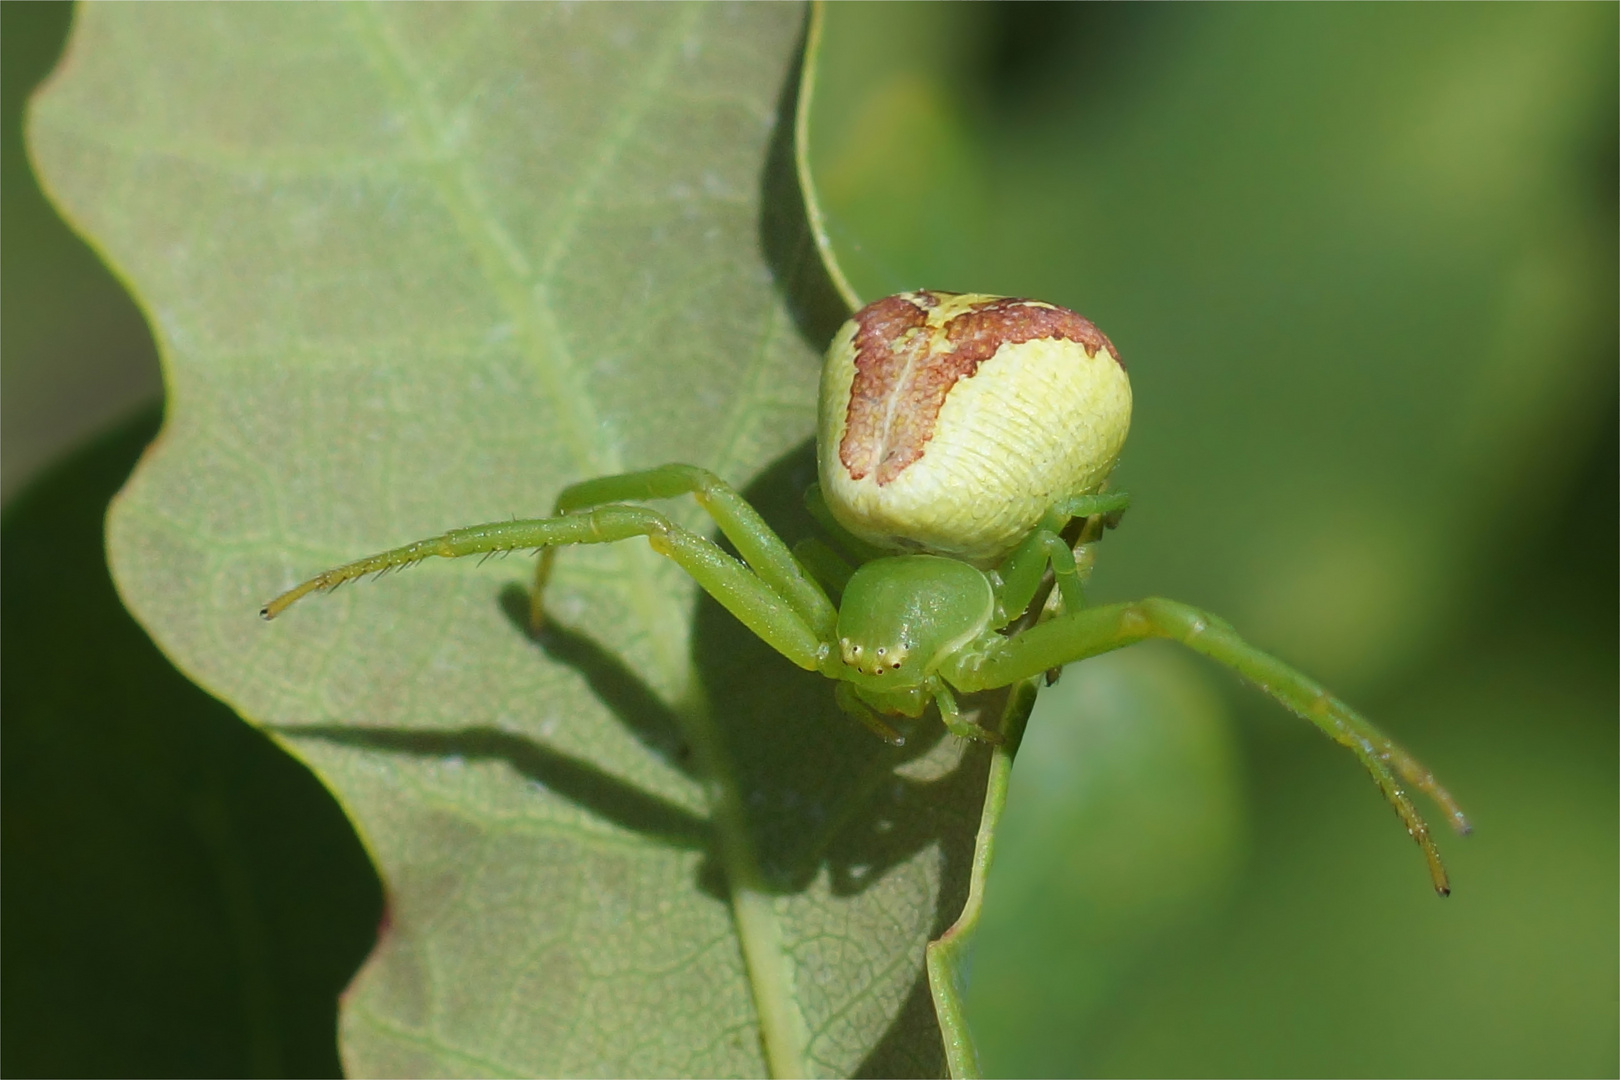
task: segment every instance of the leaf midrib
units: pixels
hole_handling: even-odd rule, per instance
[[[605,431],[577,366],[567,349],[543,279],[566,254],[573,229],[666,78],[679,44],[707,9],[692,4],[666,34],[618,122],[603,137],[591,165],[570,194],[564,217],[549,246],[540,278],[487,205],[470,165],[444,137],[449,128],[409,55],[374,5],[348,6],[350,22],[404,116],[432,184],[476,258],[499,303],[519,332],[516,340],[554,402],[563,440],[584,477],[624,471],[618,448],[593,434]],[[759,884],[763,879],[746,830],[737,781],[690,661],[661,627],[683,623],[687,617],[675,597],[655,587],[651,553],[633,545],[619,545],[629,600],[657,654],[665,685],[681,688],[675,712],[700,768],[712,781],[705,789],[728,883],[736,930],[759,1021],[762,1048],[773,1076],[806,1076],[806,1026],[795,1001],[792,975],[771,897]]]

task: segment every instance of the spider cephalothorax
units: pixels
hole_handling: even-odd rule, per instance
[[[1425,852],[1437,891],[1448,891],[1439,856],[1404,785],[1417,786],[1437,801],[1460,832],[1468,828],[1460,810],[1427,770],[1364,718],[1300,672],[1246,643],[1220,618],[1167,599],[1088,607],[1083,590],[1089,547],[1129,502],[1106,484],[1130,426],[1130,384],[1113,344],[1087,319],[1044,301],[919,290],[870,303],[845,324],[830,347],[821,385],[818,458],[820,483],[806,498],[827,535],[789,548],[730,486],[703,468],[675,464],[573,484],[559,495],[553,516],[460,528],[324,572],[273,599],[261,613],[271,619],[307,593],[427,558],[540,548],[535,615],[551,558],[559,546],[646,537],[653,549],[677,562],[722,605],[792,663],[835,680],[838,704],[884,739],[901,740],[882,715],[919,717],[933,702],[948,730],[963,737],[996,743],[1000,736],[965,720],[956,695],[1023,683],[1065,664],[1153,637],[1175,639],[1234,670],[1357,755]],[[639,502],[695,494],[742,560]]]

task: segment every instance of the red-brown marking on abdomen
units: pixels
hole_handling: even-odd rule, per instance
[[[1025,299],[1005,298],[979,304],[947,323],[947,337],[959,350],[983,348],[981,341],[991,342],[980,359],[990,356],[1000,344],[1015,344],[1037,339],[1059,339],[1077,342],[1093,357],[1100,350],[1106,350],[1116,363],[1123,364],[1116,349],[1105,335],[1089,320],[1068,309],[1045,305]]]
[[[1090,356],[1104,348],[1118,364],[1119,353],[1095,325],[1072,311],[1018,298],[1002,298],[977,304],[938,327],[927,328],[928,313],[946,294],[921,292],[888,297],[867,306],[855,315],[855,372],[838,456],[853,480],[874,474],[878,485],[887,484],[922,456],[947,395],[959,379],[973,377],[979,365],[1003,345],[1045,339],[1077,341]]]

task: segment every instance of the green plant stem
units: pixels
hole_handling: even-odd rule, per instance
[[[811,174],[809,135],[819,53],[825,19],[825,4],[820,0],[812,0],[809,9],[795,120],[795,159],[808,222],[827,273],[834,287],[852,312],[863,306],[862,300],[848,280],[835,254],[828,234],[825,211],[821,204],[818,189]]]
[[[983,905],[984,889],[994,851],[995,833],[1005,806],[1009,777],[1018,746],[1038,693],[1038,680],[1030,679],[1013,686],[1005,705],[1000,727],[1004,742],[993,749],[971,870],[968,897],[956,922],[926,948],[926,963],[930,988],[945,1049],[950,1076],[956,1079],[981,1077],[982,1072],[966,1018],[964,1004],[970,953]]]

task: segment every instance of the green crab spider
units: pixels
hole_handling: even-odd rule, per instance
[[[1160,597],[1089,607],[1084,592],[1092,545],[1128,506],[1129,497],[1106,487],[1130,424],[1129,380],[1113,345],[1090,321],[1061,307],[1025,299],[919,291],[885,298],[858,311],[834,338],[823,369],[818,436],[818,483],[806,501],[828,537],[789,548],[734,489],[705,469],[677,464],[584,481],[562,490],[551,517],[462,527],[328,570],[277,596],[260,611],[269,620],[307,594],[426,559],[537,549],[540,553],[531,618],[542,622],[541,598],[557,547],[645,537],[654,551],[673,560],[736,618],[792,663],[832,679],[839,707],[892,744],[904,741],[882,716],[921,717],[931,704],[951,734],[994,744],[1001,736],[966,719],[957,697],[1055,675],[1064,665],[1155,637],[1177,641],[1231,669],[1358,756],[1423,852],[1437,893],[1449,893],[1446,871],[1407,786],[1430,795],[1459,832],[1469,831],[1464,814],[1430,772],[1361,715],[1294,668],[1246,643],[1222,618]],[[742,559],[640,502],[693,495]]]

